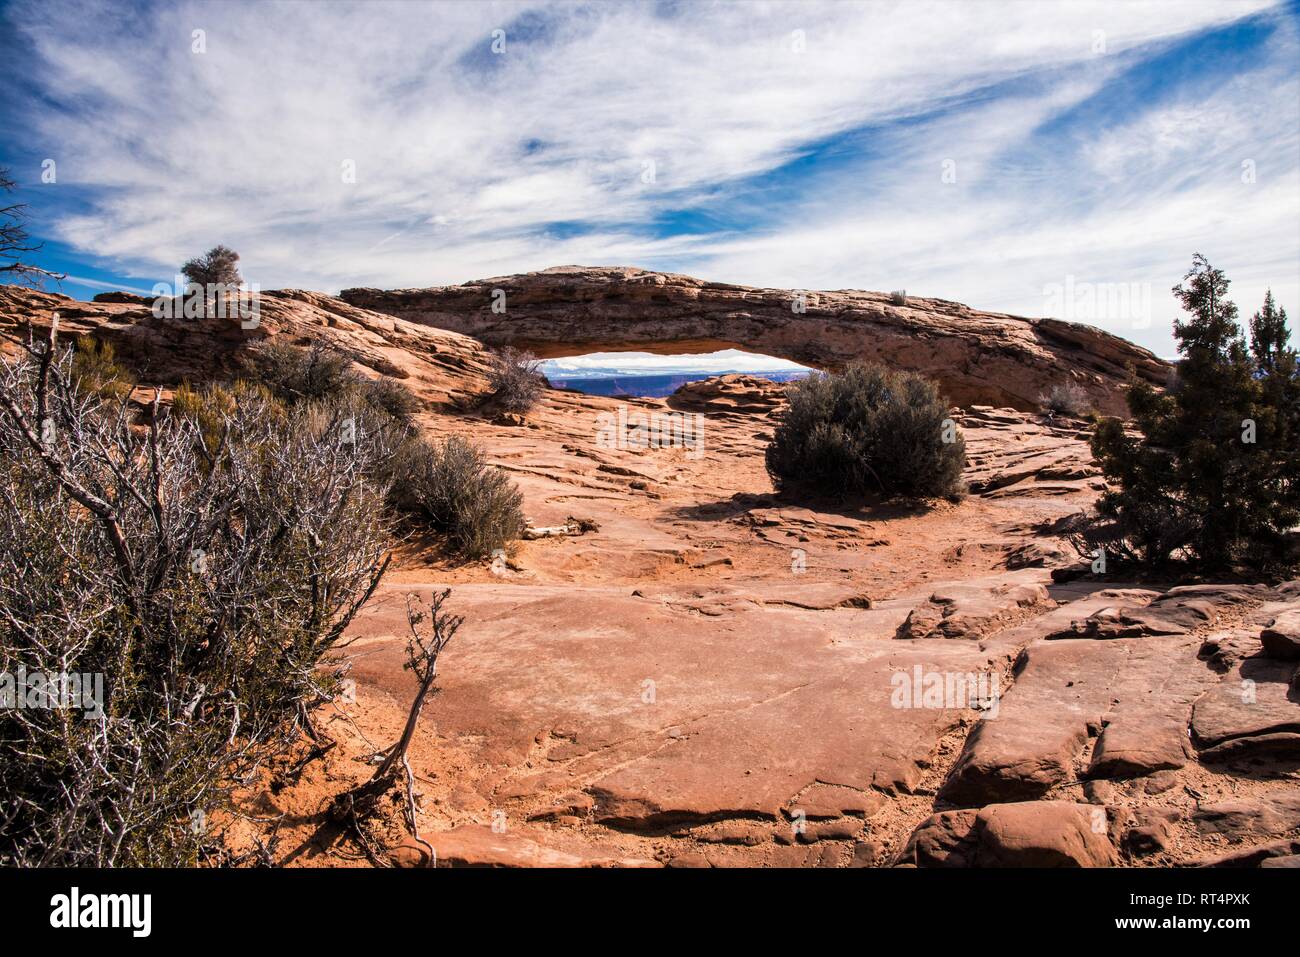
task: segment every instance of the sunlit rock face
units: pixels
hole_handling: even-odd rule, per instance
[[[1147,350],[1095,328],[1053,319],[1030,319],[976,310],[951,301],[910,297],[898,305],[889,294],[854,290],[816,292],[740,286],[633,268],[564,266],[532,273],[481,280],[455,286],[386,291],[363,288],[342,290],[341,299],[358,307],[473,336],[493,345],[513,344],[545,358],[570,355],[577,351],[640,351],[661,354],[705,353],[733,347],[819,368],[834,369],[856,360],[875,360],[936,379],[951,403],[983,403],[1028,410],[1037,408],[1039,395],[1068,380],[1082,387],[1096,411],[1122,415],[1129,365],[1140,378],[1163,386],[1169,366]]]

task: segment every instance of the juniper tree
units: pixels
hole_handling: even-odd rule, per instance
[[[1272,292],[1268,289],[1262,309],[1255,313],[1250,322],[1251,350],[1263,396],[1261,418],[1258,428],[1261,462],[1266,464],[1265,480],[1270,483],[1276,514],[1275,522],[1283,529],[1300,523],[1300,369],[1296,350],[1291,347],[1286,312],[1275,304]]]
[[[204,289],[204,300],[206,305],[208,291],[215,287],[218,299],[224,291],[236,289],[243,281],[238,269],[239,255],[233,250],[223,245],[217,245],[201,256],[188,260],[181,268],[182,273],[190,282]]]
[[[1190,317],[1173,323],[1180,357],[1174,382],[1163,394],[1140,380],[1127,394],[1136,437],[1117,419],[1102,420],[1093,438],[1093,450],[1112,486],[1098,502],[1098,514],[1111,525],[1110,545],[1122,554],[1156,566],[1180,552],[1207,572],[1237,563],[1266,564],[1281,557],[1286,531],[1296,523],[1295,454],[1289,450],[1296,427],[1294,353],[1286,346],[1287,332],[1269,298],[1252,324],[1252,346],[1249,350],[1237,320],[1237,306],[1227,297],[1229,279],[1197,253],[1190,270],[1172,291]]]
[[[1262,370],[1273,371],[1288,357],[1294,363],[1295,353],[1289,346],[1290,335],[1286,325],[1287,318],[1285,310],[1276,306],[1271,289],[1268,289],[1262,310],[1255,313],[1250,322],[1251,351],[1256,363]]]

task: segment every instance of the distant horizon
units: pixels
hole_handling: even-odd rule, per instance
[[[548,379],[553,388],[566,389],[592,395],[655,398],[668,397],[687,384],[728,375],[743,375],[767,379],[776,383],[783,383],[808,376],[813,370],[801,368],[787,370],[738,368],[719,370],[678,368],[668,372],[611,372],[592,375],[558,375]]]

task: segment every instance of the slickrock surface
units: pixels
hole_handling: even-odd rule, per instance
[[[1053,319],[1029,319],[979,311],[947,300],[910,297],[901,306],[892,303],[889,294],[856,290],[804,292],[802,313],[795,310],[797,290],[747,287],[627,267],[562,266],[538,272],[481,280],[456,286],[387,291],[364,288],[342,290],[341,298],[356,306],[471,335],[491,344],[513,344],[549,358],[593,351],[709,352],[731,347],[776,356],[818,368],[837,368],[852,360],[873,359],[938,379],[949,399],[961,405],[983,402],[1029,410],[1038,408],[1037,397],[1059,382],[1073,381],[1086,392],[1096,409],[1113,414],[1124,413],[1121,385],[1127,381],[1126,364],[1147,380],[1164,386],[1168,366],[1146,350],[1095,328]]]
[[[0,334],[26,340],[29,328],[44,338],[54,313],[59,313],[60,335],[67,339],[90,332],[114,345],[117,355],[149,384],[171,385],[239,372],[239,357],[254,343],[278,336],[301,345],[320,339],[339,348],[371,374],[395,377],[429,402],[432,407],[451,408],[483,389],[489,356],[482,343],[462,335],[368,312],[322,294],[295,289],[261,293],[257,327],[244,330],[238,318],[156,318],[140,297],[108,294],[103,301],[81,302],[59,294],[39,292],[13,286],[0,286]],[[0,340],[5,351],[13,350],[13,343]]]
[[[467,337],[367,311],[316,293],[266,293],[259,335],[337,341],[374,374],[395,376],[423,401],[422,428],[470,437],[519,483],[531,525],[547,528],[589,518],[598,531],[521,542],[506,563],[447,564],[428,543],[409,543],[348,635],[356,697],[320,709],[317,722],[340,745],[281,790],[254,785],[243,798],[251,819],[279,820],[277,861],[297,866],[365,864],[321,820],[331,797],[372,773],[366,758],[397,739],[415,688],[404,663],[406,595],[451,586],[450,607],[467,622],[440,662],[439,693],[428,703],[411,751],[423,837],[436,848],[438,866],[1261,866],[1281,866],[1300,854],[1294,794],[1300,787],[1300,694],[1287,644],[1261,635],[1284,632],[1300,607],[1300,582],[1277,587],[1100,580],[1058,535],[1060,521],[1094,500],[1100,487],[1082,423],[976,404],[955,414],[968,446],[970,495],[961,502],[840,508],[775,496],[762,456],[780,410],[765,386],[734,377],[695,384],[667,400],[616,400],[551,389],[520,424],[499,424],[473,401],[484,390],[482,345]],[[166,383],[223,371],[250,339],[240,330],[207,331],[181,322],[157,323],[139,303],[95,303],[0,289],[0,329],[17,334],[60,310],[66,333],[94,331]],[[701,411],[702,444],[689,448],[620,447],[597,438],[622,405],[625,416]],[[428,850],[395,835],[393,857],[407,867],[428,863]]]

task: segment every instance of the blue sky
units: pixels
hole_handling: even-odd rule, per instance
[[[980,0],[886,3],[439,3],[107,2],[11,0],[0,6],[0,69],[8,96],[0,103],[0,161],[19,180],[45,267],[69,273],[69,295],[169,282],[181,261],[219,242],[242,253],[245,278],[264,287],[433,286],[569,263],[635,265],[769,287],[897,289],[1024,315],[1052,315],[1094,323],[1168,355],[1175,307],[1169,292],[1197,250],[1228,271],[1243,316],[1256,309],[1268,285],[1292,315],[1300,308],[1300,4],[1250,0],[1073,3]],[[55,181],[41,181],[44,161],[54,161]]]

